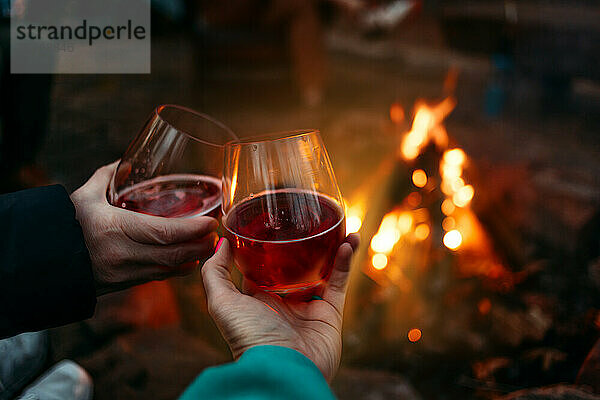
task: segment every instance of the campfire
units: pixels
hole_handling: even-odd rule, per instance
[[[411,188],[410,192],[382,217],[377,230],[369,237],[362,237],[370,246],[369,255],[370,263],[365,263],[364,272],[378,282],[385,280],[404,288],[409,286],[403,275],[403,271],[416,261],[413,257],[407,257],[407,253],[422,254],[431,246],[442,246],[462,259],[460,272],[465,276],[480,275],[492,276],[506,271],[492,247],[490,239],[471,206],[475,193],[474,187],[465,176],[465,171],[470,165],[470,160],[463,149],[453,146],[443,122],[455,107],[456,101],[450,96],[437,103],[429,104],[422,100],[416,102],[411,129],[403,134],[396,158],[407,168]],[[360,193],[346,204],[347,233],[358,232],[362,226],[366,210],[365,201],[366,193]],[[390,107],[390,118],[394,124],[400,124],[404,118],[404,110],[397,102]]]
[[[348,305],[346,342],[349,362],[381,366],[401,371],[419,382],[434,381],[435,387],[443,384],[465,389],[483,391],[482,398],[494,398],[496,394],[521,389],[521,384],[504,385],[497,381],[497,376],[527,364],[536,372],[519,372],[526,377],[554,370],[570,360],[564,351],[542,347],[541,342],[554,329],[555,317],[545,297],[520,286],[543,269],[541,263],[526,257],[520,250],[523,246],[519,234],[503,223],[497,200],[490,202],[490,183],[483,181],[477,164],[447,131],[444,122],[457,103],[449,96],[438,102],[416,101],[410,126],[406,127],[404,108],[396,102],[390,106],[390,130],[396,132],[398,145],[394,158],[383,162],[373,178],[346,200],[347,232],[361,232],[363,244],[358,259],[360,273],[356,273]],[[454,373],[439,373],[439,360],[446,360],[455,357]],[[512,349],[520,349],[524,343],[541,343],[525,355],[516,355]],[[516,358],[494,356],[508,352]],[[429,378],[431,369],[436,369],[435,378]]]

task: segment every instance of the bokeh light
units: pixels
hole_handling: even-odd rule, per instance
[[[442,222],[442,227],[444,230],[445,231],[449,231],[455,228],[456,224],[456,220],[452,217],[446,217]]]
[[[427,176],[424,170],[420,169],[413,171],[412,178],[412,180],[414,185],[420,188],[424,187],[427,183]]]
[[[409,341],[414,343],[421,339],[422,334],[421,330],[417,328],[410,329],[407,335]]]
[[[395,123],[400,123],[404,120],[405,116],[405,113],[403,107],[398,103],[396,102],[391,105],[390,110],[390,119]]]
[[[388,259],[386,255],[384,254],[378,253],[372,256],[372,264],[375,269],[380,270],[384,269],[387,265],[388,263]]]
[[[458,230],[451,230],[444,235],[443,240],[444,245],[448,248],[452,250],[456,250],[462,243],[462,236]]]
[[[429,226],[426,224],[419,224],[415,229],[415,237],[419,240],[424,240],[429,236],[430,230]]]
[[[451,199],[446,199],[442,202],[441,209],[442,213],[448,216],[452,214],[455,210],[455,206]]]
[[[472,199],[474,195],[474,188],[470,185],[466,185],[456,192],[453,197],[453,201],[455,205],[459,207],[463,207],[467,206]]]
[[[444,162],[445,162],[452,165],[461,165],[465,162],[466,158],[466,155],[463,150],[459,148],[455,148],[447,151],[444,153],[443,158]]]

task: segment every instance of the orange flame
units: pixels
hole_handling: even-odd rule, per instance
[[[404,137],[400,148],[400,152],[403,158],[408,161],[415,159],[432,140],[440,149],[446,147],[448,142],[448,136],[444,127],[440,124],[453,109],[456,103],[453,98],[448,97],[436,105],[430,106],[421,101],[417,104],[415,110],[416,110],[411,129]]]

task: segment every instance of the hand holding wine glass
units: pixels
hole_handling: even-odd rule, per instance
[[[313,361],[327,380],[331,380],[337,371],[341,355],[342,340],[341,335],[342,319],[351,259],[354,250],[358,245],[358,235],[352,233],[337,250],[332,273],[321,299],[306,302],[280,296],[259,290],[252,282],[245,280],[243,284],[246,294],[240,292],[231,280],[231,272],[233,261],[231,245],[225,238],[215,255],[204,264],[202,272],[207,298],[209,311],[231,349],[235,359],[252,347],[262,345],[272,345],[288,347],[297,350]]]
[[[225,145],[223,183],[223,225],[232,247],[235,264],[245,277],[266,292],[307,300],[314,295],[321,295],[333,268],[334,257],[345,236],[345,220],[343,203],[330,160],[319,132],[315,130],[302,130],[235,141]]]
[[[86,244],[89,250],[97,293],[102,294],[122,289],[148,281],[165,279],[171,276],[189,273],[194,268],[180,267],[186,263],[212,254],[217,238],[215,231],[219,223],[212,217],[200,216],[187,219],[171,219],[137,213],[111,206],[106,199],[106,189],[117,166],[116,162],[98,169],[88,182],[72,194],[71,198],[76,208],[76,217],[81,224]],[[193,262],[192,267],[198,265]]]

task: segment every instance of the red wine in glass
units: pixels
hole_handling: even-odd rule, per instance
[[[235,263],[246,279],[265,291],[300,300],[308,300],[314,295],[321,295],[332,271],[335,256],[345,237],[345,223],[343,202],[326,149],[318,131],[312,130],[301,130],[239,140],[225,144],[223,180],[223,225],[231,243]]]
[[[345,219],[342,209],[335,200],[326,195],[295,189],[282,189],[266,192],[241,202],[232,208],[224,218],[223,224],[228,238],[234,249],[234,255],[237,266],[244,275],[261,289],[281,294],[290,293],[304,297],[320,293],[331,273],[336,252],[345,237]],[[276,209],[276,213],[269,212]]]
[[[204,215],[216,218],[220,216],[222,166],[224,143],[237,140],[235,134],[223,124],[204,114],[177,105],[162,105],[155,109],[141,130],[123,155],[107,189],[107,198],[112,205],[132,211],[169,218],[183,218]]]
[[[216,218],[220,216],[222,166],[224,143],[237,140],[235,134],[223,124],[204,114],[176,105],[161,105],[154,110],[139,133],[122,156],[107,189],[107,200],[114,206],[136,212],[169,218],[188,218],[202,215]],[[180,266],[184,268],[198,264],[198,261]],[[204,258],[207,254],[198,254],[199,259]]]
[[[131,186],[121,192],[115,203],[119,207],[133,211],[157,216],[173,218],[180,217],[190,217],[204,215],[216,218],[220,215],[221,195],[221,181],[215,177],[190,174],[171,174],[150,179]]]

